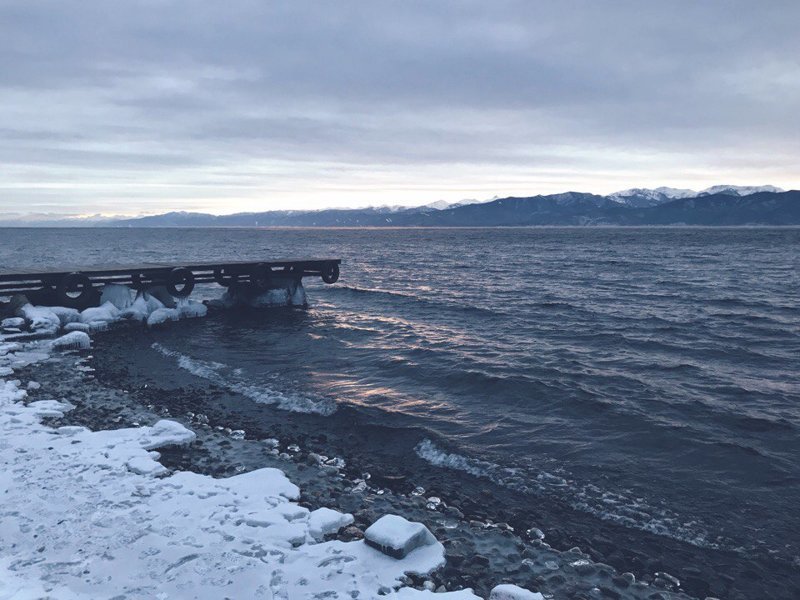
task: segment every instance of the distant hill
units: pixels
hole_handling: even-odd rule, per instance
[[[355,209],[331,209],[315,211],[273,211],[215,216],[202,213],[173,212],[160,215],[104,222],[102,226],[131,227],[400,227],[428,226],[449,227],[570,225],[693,225],[716,226],[775,225],[800,225],[800,190],[784,192],[770,186],[755,188],[740,188],[733,186],[716,186],[700,192],[667,188],[627,190],[606,196],[576,192],[560,194],[502,198],[483,203],[445,205],[438,203],[422,207],[408,208],[387,207]]]

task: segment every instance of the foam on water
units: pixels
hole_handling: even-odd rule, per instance
[[[152,348],[164,356],[176,360],[179,367],[201,378],[211,382],[230,391],[241,394],[257,403],[273,405],[283,410],[294,412],[319,414],[325,416],[332,414],[336,409],[335,403],[326,399],[313,399],[297,393],[287,393],[260,385],[255,385],[241,380],[235,369],[221,363],[196,359],[174,350],[169,349],[157,342],[152,344]]]
[[[666,507],[653,506],[642,498],[635,498],[603,490],[593,484],[579,484],[564,474],[558,475],[542,470],[535,472],[525,469],[500,466],[492,462],[445,451],[426,438],[416,446],[415,451],[420,458],[435,466],[463,472],[524,494],[541,495],[554,495],[568,502],[573,508],[619,524],[680,540],[700,547],[711,548],[727,547],[722,539],[711,540],[705,527],[696,520],[685,522]]]

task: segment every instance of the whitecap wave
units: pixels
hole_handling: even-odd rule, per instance
[[[565,501],[574,509],[591,514],[601,519],[682,541],[704,548],[732,548],[731,544],[720,538],[711,540],[707,531],[697,520],[684,521],[666,507],[653,506],[641,498],[632,498],[619,493],[606,491],[592,484],[581,484],[568,478],[545,471],[534,472],[523,469],[506,467],[487,461],[445,451],[426,438],[415,447],[416,454],[425,461],[435,466],[463,472],[479,478],[486,479],[498,485],[521,493],[545,496],[555,496]]]
[[[336,411],[336,404],[328,399],[315,399],[296,393],[288,393],[261,385],[256,385],[241,380],[241,371],[217,362],[200,360],[168,348],[159,343],[153,343],[151,347],[162,355],[176,360],[179,367],[199,377],[235,393],[240,394],[258,403],[273,405],[283,410],[294,412],[319,414],[325,416],[330,415]]]

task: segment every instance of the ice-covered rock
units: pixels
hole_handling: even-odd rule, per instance
[[[160,285],[148,287],[145,293],[161,302],[164,307],[171,308],[175,308],[177,304],[174,297],[167,291],[166,286]]]
[[[196,438],[196,434],[179,423],[171,420],[161,420],[151,427],[141,428],[141,434],[140,441],[142,448],[149,450],[170,445],[182,445],[192,442]]]
[[[91,340],[88,334],[82,331],[73,331],[56,339],[51,342],[53,348],[62,350],[73,349],[87,349],[91,347]]]
[[[130,307],[132,303],[131,294],[132,296],[132,291],[127,285],[113,284],[105,284],[102,290],[100,301],[101,305],[108,302],[115,306],[118,310],[123,310]]]
[[[70,323],[76,322],[80,320],[80,313],[77,309],[58,306],[48,307],[52,312],[58,316],[62,326],[65,326]]]
[[[315,540],[321,540],[325,535],[336,532],[340,529],[354,522],[353,515],[348,513],[342,513],[338,511],[324,507],[311,511],[308,520],[309,533]]]
[[[68,332],[78,331],[79,332],[87,332],[91,330],[89,324],[78,322],[71,322],[73,323],[68,323],[64,326],[64,330]]]
[[[482,598],[474,594],[472,588],[466,588],[458,591],[436,593],[429,590],[418,590],[411,588],[405,587],[385,596],[388,600],[482,600]]]
[[[119,320],[120,310],[110,302],[106,302],[98,307],[90,307],[81,312],[80,317],[81,322],[89,324],[96,321],[103,321],[109,323]]]
[[[47,307],[35,306],[27,304],[19,308],[20,314],[28,323],[30,329],[39,332],[49,332],[56,333],[61,326],[61,321],[57,314]]]
[[[435,544],[436,540],[432,533],[421,523],[411,522],[401,516],[389,514],[380,518],[365,531],[365,540],[367,544],[394,558],[403,558],[419,547]]]
[[[25,324],[25,319],[21,317],[10,317],[0,321],[0,328],[6,329],[11,328],[22,328]]]
[[[289,277],[275,277],[272,282],[272,288],[265,290],[260,290],[248,284],[231,285],[221,299],[220,304],[225,307],[246,306],[257,308],[287,306],[305,306],[307,302],[307,297],[302,281]]]
[[[89,333],[93,333],[105,331],[109,329],[109,321],[94,320],[85,325],[87,325]]]
[[[181,315],[178,309],[174,308],[159,308],[151,313],[147,318],[147,325],[150,327],[172,321],[178,321]]]
[[[502,584],[494,587],[491,591],[489,600],[545,600],[541,593],[532,592],[528,590],[512,584]]]
[[[140,294],[134,301],[130,307],[120,312],[120,319],[144,321],[148,318],[148,316],[157,310],[165,308],[163,303],[154,297],[148,294]]]
[[[195,318],[207,316],[208,309],[204,304],[188,299],[178,299],[176,310],[179,312],[180,318]]]

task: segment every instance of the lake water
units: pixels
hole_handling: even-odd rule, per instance
[[[161,361],[242,394],[266,412],[334,419],[341,413],[368,415],[368,423],[392,429],[392,435],[356,451],[378,454],[389,446],[398,465],[421,461],[449,477],[483,481],[507,490],[521,506],[553,501],[591,518],[685,543],[704,552],[735,552],[800,568],[800,318],[800,229],[712,229],[536,228],[532,229],[404,230],[0,230],[0,268],[147,261],[240,260],[276,257],[341,256],[343,273],[336,286],[307,281],[310,309],[262,317],[232,314],[193,323],[150,333],[141,346]],[[219,295],[218,287],[196,290],[198,296]]]

